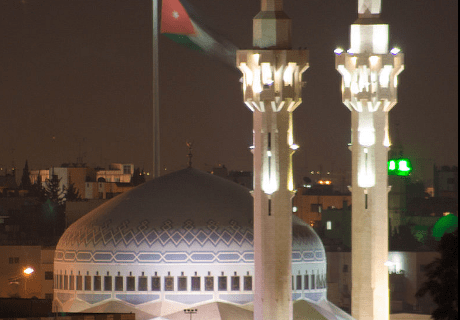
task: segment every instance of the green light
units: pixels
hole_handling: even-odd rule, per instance
[[[458,217],[453,214],[448,214],[437,221],[432,230],[434,238],[439,241],[445,233],[451,233],[455,231],[458,227]]]
[[[410,161],[407,159],[393,159],[389,161],[388,162],[388,174],[390,175],[407,176],[411,173],[412,169]]]
[[[390,160],[392,161],[389,161],[389,170],[395,170],[396,168],[396,164],[394,160]]]

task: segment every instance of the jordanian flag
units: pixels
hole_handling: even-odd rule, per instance
[[[162,0],[161,27],[161,33],[174,41],[191,49],[202,51],[215,57],[235,67],[235,57],[237,48],[233,45],[219,36],[214,34],[202,25],[198,25],[192,18],[179,0]]]

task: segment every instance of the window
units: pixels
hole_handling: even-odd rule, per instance
[[[315,289],[315,276],[313,273],[311,276],[311,288],[312,290]]]
[[[160,291],[161,289],[160,277],[156,276],[155,276],[151,278],[151,285],[152,291]]]
[[[311,212],[315,212],[320,213],[322,212],[322,209],[321,204],[311,204]]]
[[[221,291],[227,291],[227,277],[225,276],[219,276],[218,279],[218,290]]]
[[[181,277],[178,277],[178,290],[181,291],[187,291],[187,277],[183,276],[179,276]]]
[[[123,174],[131,174],[131,166],[127,165],[124,165],[123,168]]]
[[[245,276],[244,279],[244,290],[247,291],[252,291],[252,276]]]
[[[104,276],[104,291],[112,291],[112,276]]]
[[[53,278],[54,276],[52,271],[45,271],[45,280],[53,280]]]
[[[191,277],[191,290],[194,291],[200,291],[201,289],[201,281],[200,277],[196,276],[195,277]]]
[[[63,279],[63,275],[61,275],[63,274],[59,275],[59,289],[63,289],[63,281],[64,283]]]
[[[214,291],[214,277],[210,276],[206,276],[208,277],[205,277],[205,291]]]
[[[138,291],[146,291],[148,290],[147,277],[143,276],[139,276],[141,277],[138,277]]]
[[[115,291],[123,291],[123,277],[121,276],[115,276]]]
[[[94,275],[93,290],[96,291],[101,291],[101,276],[97,275],[95,277]]]
[[[309,277],[307,273],[305,276],[304,274],[304,290],[308,290],[310,289],[309,286]]]
[[[232,276],[231,279],[231,290],[234,291],[239,291],[240,289],[240,277],[238,276]]]
[[[64,275],[64,290],[68,290],[68,275]]]
[[[82,277],[81,275],[77,275],[76,278],[76,290],[82,290]]]
[[[346,273],[348,272],[348,266],[349,265],[345,264],[343,266],[343,272]]]
[[[302,290],[302,277],[301,275],[297,275],[296,278],[296,289],[298,290]]]
[[[165,279],[165,284],[164,282],[165,287],[165,291],[174,291],[174,278],[171,276],[166,276]]]
[[[70,275],[69,278],[69,290],[75,290],[75,277],[74,275]]]
[[[85,291],[91,291],[91,276],[87,275],[86,277],[85,275]]]
[[[332,230],[332,222],[331,221],[327,221],[326,224],[326,229],[328,230]]]
[[[129,291],[135,291],[135,277],[133,276],[129,276],[127,277],[126,278],[126,290]]]
[[[19,262],[19,257],[9,257],[9,264],[18,264]]]

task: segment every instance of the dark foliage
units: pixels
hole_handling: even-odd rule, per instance
[[[394,234],[390,235],[389,244],[389,249],[393,251],[416,251],[422,244],[413,236],[411,231],[411,227],[407,225],[399,226],[399,231],[394,232]]]
[[[135,186],[139,185],[145,182],[145,174],[139,169],[141,168],[135,168],[133,174],[133,175],[131,178],[131,184],[133,184]]]
[[[65,191],[65,195],[66,201],[82,201],[82,199],[78,189],[76,189],[74,184],[73,183],[69,183],[69,185],[66,189]]]
[[[415,295],[420,298],[429,293],[438,307],[433,311],[432,316],[434,320],[458,320],[458,229],[453,233],[448,233],[443,236],[439,244],[438,250],[441,254],[441,258],[437,258],[427,266],[427,280]]]
[[[32,186],[30,179],[30,173],[28,165],[28,161],[26,159],[25,165],[23,169],[23,174],[21,180],[21,186],[20,184],[21,189],[26,190],[30,190]]]

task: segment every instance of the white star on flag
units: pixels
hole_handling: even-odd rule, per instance
[[[172,16],[176,19],[180,18],[179,17],[179,13],[177,11],[173,11]]]

